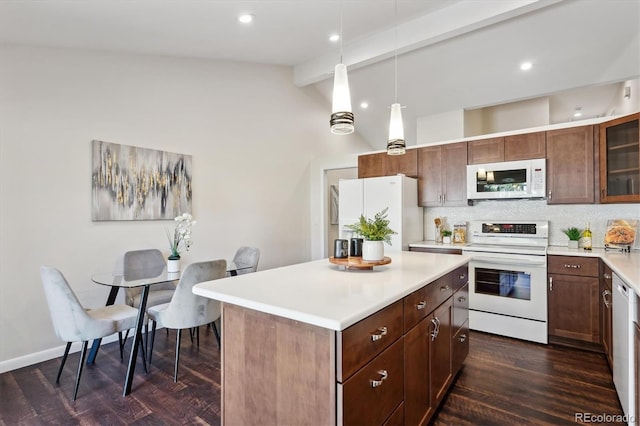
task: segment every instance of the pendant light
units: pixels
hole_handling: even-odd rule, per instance
[[[397,52],[397,24],[396,22],[395,35],[395,51],[394,55],[395,93],[395,101],[391,106],[391,110],[389,126],[389,135],[387,145],[387,155],[402,155],[406,153],[406,148],[401,110],[401,106],[397,101]],[[395,0],[395,17],[397,23],[397,0]]]
[[[340,5],[340,63],[335,66],[333,95],[332,106],[332,113],[330,123],[332,133],[341,135],[354,133],[354,117],[351,106],[350,94],[348,82],[347,67],[343,64],[342,45],[343,34],[342,33],[342,0],[341,0]]]

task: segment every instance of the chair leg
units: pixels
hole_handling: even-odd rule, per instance
[[[76,400],[79,384],[85,359],[86,357],[86,353],[88,345],[88,341],[83,341],[82,344],[81,354],[79,363],[78,368],[73,398],[74,402]]]
[[[153,321],[152,328],[150,345],[149,350],[148,359],[149,367],[151,366],[153,349],[155,337],[156,327],[156,323],[157,322]]]
[[[122,332],[118,332],[118,337],[120,354],[121,362],[123,362],[123,347],[124,345],[122,337]]]
[[[213,323],[210,323],[213,330],[218,343],[219,348],[221,348],[221,342],[219,333],[216,325],[215,322],[211,322]]]
[[[181,336],[181,329],[177,329],[176,348],[176,353],[174,371],[174,383],[177,382],[178,369],[179,357],[180,348]]]
[[[200,327],[196,327],[196,336],[197,346],[199,349],[199,342],[200,332],[199,334]]]
[[[72,344],[71,342],[67,342],[67,343],[63,357],[61,361],[61,363],[56,379],[56,384],[58,384],[64,366],[69,352]]]

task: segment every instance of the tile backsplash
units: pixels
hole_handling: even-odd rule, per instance
[[[604,204],[582,205],[547,205],[546,200],[501,200],[499,201],[479,201],[474,206],[460,207],[430,207],[424,208],[424,236],[426,240],[433,240],[435,235],[434,220],[437,216],[445,221],[452,230],[454,224],[474,220],[549,220],[549,245],[555,245],[566,246],[568,239],[561,230],[573,226],[583,229],[589,221],[593,236],[593,247],[604,247],[604,238],[607,221],[611,219],[640,219],[640,204]],[[640,243],[637,237],[633,248],[640,249]]]

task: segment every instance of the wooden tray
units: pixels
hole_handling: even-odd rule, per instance
[[[335,259],[332,255],[329,259],[330,263],[342,266],[346,269],[350,269],[371,270],[374,266],[378,266],[385,265],[391,263],[391,258],[385,256],[382,260],[378,261],[365,261],[360,257],[336,258]]]

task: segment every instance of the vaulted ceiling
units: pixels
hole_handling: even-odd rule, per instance
[[[339,32],[342,17],[342,59],[349,69],[349,79],[357,131],[377,150],[385,147],[390,103],[394,102],[394,54],[398,53],[398,102],[402,103],[407,144],[416,144],[416,118],[449,111],[477,108],[556,94],[556,105],[569,111],[556,113],[569,119],[576,102],[581,102],[585,119],[604,113],[611,100],[605,85],[640,77],[640,3],[636,0],[397,0],[355,0],[96,0],[82,1],[54,0],[5,0],[0,3],[0,43],[74,48],[249,62],[290,66],[293,70],[293,83],[299,86],[314,85],[327,99],[327,123],[330,110],[333,68],[340,58],[340,43],[329,42],[329,35]],[[255,18],[249,26],[238,23],[237,15],[250,12]],[[534,67],[526,73],[518,69],[522,61],[531,61]],[[572,93],[573,99],[565,101],[559,97],[564,93]],[[368,109],[359,109],[362,100],[369,104]],[[581,98],[575,89],[586,90]]]

